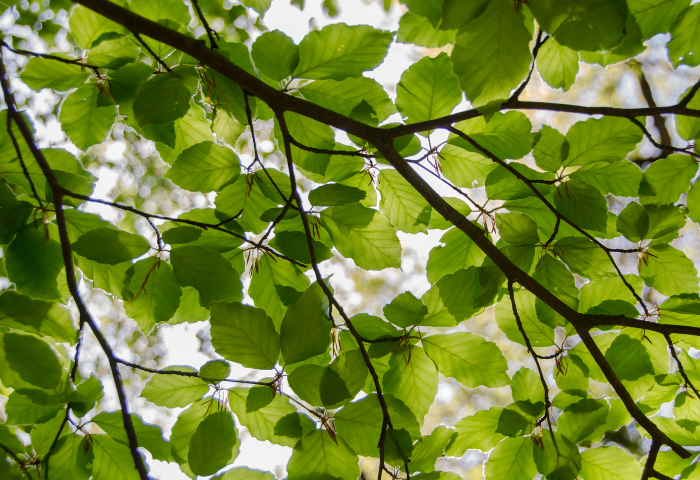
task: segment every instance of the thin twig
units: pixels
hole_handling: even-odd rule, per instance
[[[8,114],[7,121],[7,131],[17,155],[19,161],[23,171],[24,175],[29,183],[32,193],[34,197],[37,201],[41,210],[44,210],[44,206],[42,201],[38,194],[34,183],[28,170],[25,162],[18,142],[11,127],[11,119]]]
[[[33,480],[33,477],[27,469],[25,464],[19,457],[19,456],[8,447],[1,443],[0,444],[0,448],[5,451],[20,468],[21,471],[31,480]]]
[[[663,151],[666,155],[671,152],[676,152],[686,154],[691,156],[695,158],[700,158],[700,155],[694,153],[691,149],[687,148],[682,148],[664,144],[658,143],[653,137],[644,124],[641,123],[638,119],[634,118],[628,118],[632,123],[642,130],[643,133],[653,146]],[[662,155],[654,158],[656,160],[665,158],[665,155]],[[643,162],[647,162],[651,159],[644,159]]]
[[[213,49],[217,49],[219,48],[214,38],[214,34],[218,40],[220,38],[218,33],[211,29],[199,5],[198,0],[192,0],[192,3],[194,6],[199,18],[203,24],[207,34],[210,41],[210,47]]]
[[[551,404],[549,397],[549,389],[539,362],[538,356],[534,350],[526,333],[518,312],[517,306],[515,300],[513,286],[513,282],[509,280],[508,283],[508,292],[510,297],[512,310],[519,330],[525,342],[528,351],[535,362],[538,372],[544,391],[544,405],[545,411],[543,419],[546,419],[549,426],[549,430],[554,447],[558,456],[559,454],[558,447],[552,430],[553,426],[549,413],[549,411]]]
[[[675,346],[669,334],[665,334],[664,336],[670,349],[672,355],[678,367],[679,372],[683,378],[685,382],[686,387],[689,387],[695,394],[695,398],[700,400],[700,393],[693,384],[688,377],[675,349]]]
[[[132,32],[140,43],[157,62],[159,64],[164,67],[167,72],[171,72],[170,68],[151,48],[140,36],[137,32]]]
[[[0,44],[15,54],[44,58],[62,63],[91,69],[96,76],[101,77],[99,70],[100,67],[86,63],[81,59],[69,59],[49,54],[39,53],[21,49],[14,48],[7,44],[4,40],[0,39]]]
[[[320,271],[316,255],[312,232],[303,205],[302,200],[297,188],[292,157],[290,134],[283,113],[275,112],[283,137],[290,178],[291,194],[297,203],[306,235],[313,270],[318,283],[331,303],[342,317],[358,345],[367,367],[373,380],[382,412],[382,424],[379,442],[380,460],[380,466],[384,464],[384,447],[387,426],[392,429],[392,425],[387,405],[382,392],[381,383],[359,334],[342,307],[331,292]],[[382,475],[380,467],[378,475],[380,480]]]
[[[269,247],[248,239],[247,237],[221,227],[215,224],[210,224],[191,220],[181,219],[143,212],[133,207],[99,199],[95,199],[85,195],[79,194],[65,190],[62,192],[68,196],[90,202],[106,205],[136,214],[145,218],[152,218],[181,223],[198,227],[205,230],[210,229],[222,232],[242,240],[256,248],[266,251],[273,255],[302,267],[306,267],[306,265],[290,258],[274,250]],[[234,218],[231,218],[222,223],[226,223]]]
[[[549,36],[543,39],[542,40],[543,32],[540,27],[538,30],[534,48],[532,54],[532,61],[530,69],[526,78],[522,83],[512,95],[509,100],[512,101],[517,100],[529,83],[531,79],[533,72],[535,68],[536,60],[538,53],[541,47],[549,38]]]
[[[193,377],[203,379],[198,372],[192,372],[177,370],[154,369],[129,362],[118,357],[114,357],[116,362],[131,368],[141,370],[150,373],[164,375],[175,375],[180,376]],[[269,386],[273,385],[273,381],[267,382],[261,382],[226,378],[219,381],[222,382],[258,385]]]

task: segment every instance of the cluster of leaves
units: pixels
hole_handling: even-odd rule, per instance
[[[219,38],[207,23],[208,4],[175,0],[133,0],[122,7],[103,0],[80,0],[68,19],[76,56],[40,55],[4,48],[31,57],[18,76],[32,91],[49,88],[64,96],[57,115],[68,138],[82,153],[108,140],[116,122],[153,143],[170,168],[164,176],[184,190],[216,194],[215,206],[165,218],[116,203],[98,201],[150,220],[156,241],[123,229],[81,209],[91,199],[96,179],[68,150],[38,149],[27,119],[16,109],[3,62],[3,88],[8,109],[0,114],[0,243],[3,253],[0,273],[13,284],[0,295],[0,379],[8,394],[0,444],[8,459],[0,464],[3,479],[41,474],[52,479],[146,479],[147,473],[139,446],[158,460],[176,462],[191,477],[216,474],[239,456],[238,423],[255,438],[294,448],[287,469],[290,479],[356,479],[361,473],[357,456],[379,458],[379,473],[451,480],[456,474],[435,471],[436,459],[475,449],[490,453],[484,471],[487,479],[663,478],[698,475],[688,447],[700,446],[698,391],[700,364],[687,350],[700,347],[700,303],[697,270],[683,252],[671,245],[688,221],[700,221],[700,187],[690,185],[698,171],[697,151],[656,143],[643,125],[645,115],[673,114],[678,135],[689,142],[700,136],[700,82],[676,106],[631,110],[524,102],[517,99],[535,69],[551,87],[568,89],[574,83],[580,60],[601,65],[623,61],[643,51],[645,39],[670,31],[669,53],[673,66],[700,64],[700,6],[689,1],[407,0],[396,41],[428,47],[454,45],[452,52],[421,59],[404,71],[393,102],[379,83],[361,74],[383,62],[395,34],[365,26],[331,25],[308,34],[298,45],[280,31],[264,32],[249,46]],[[118,299],[145,335],[159,325],[209,320],[214,351],[222,357],[196,369],[174,366],[155,371],[117,358],[79,295],[77,281],[81,278]],[[366,314],[347,316],[317,266],[339,255],[369,271],[402,266],[398,232],[414,234],[444,229],[441,245],[431,250],[426,272],[431,288],[420,298],[403,292],[383,308],[383,318]],[[421,427],[436,395],[441,373],[468,388],[510,386],[513,400],[422,435]],[[169,439],[128,409],[118,365],[154,372],[140,396],[160,407],[182,408]],[[77,377],[81,336],[87,325],[109,359],[122,411],[97,413],[104,390],[99,379]],[[510,341],[526,346],[539,370],[522,368],[509,377],[507,361],[496,344],[468,330],[468,320],[493,307],[498,327]],[[256,121],[274,121],[274,138],[288,168],[266,167],[256,153],[252,165],[242,165],[235,150],[242,135]],[[618,446],[601,446],[604,434],[634,422],[653,442],[645,463]],[[565,134],[547,125],[534,132],[524,108],[606,115],[575,123]],[[626,159],[646,135],[665,153],[644,171]],[[252,388],[231,387],[230,362],[263,372]],[[441,198],[416,173],[436,176],[461,196]],[[611,254],[615,252],[639,258],[636,274],[622,275]],[[272,478],[270,473],[232,468],[217,479]],[[437,147],[423,148],[435,128],[450,130],[449,138]],[[639,296],[645,287],[667,299],[650,309]],[[547,362],[557,371],[554,397],[539,364]],[[482,185],[493,208],[473,202],[468,193]],[[186,36],[201,21],[210,45]],[[242,3],[263,15],[271,1],[249,0]],[[609,210],[617,197],[632,197],[618,215]],[[478,109],[452,114],[464,96]],[[336,144],[336,130],[346,131],[353,145]],[[592,381],[608,385],[602,398],[591,393]],[[297,182],[302,175],[315,186],[301,195]],[[242,304],[244,275],[252,276],[246,292],[253,304]],[[71,296],[79,312],[78,326],[66,306]],[[656,415],[666,402],[673,402],[673,417]],[[627,248],[610,248],[613,239]]]

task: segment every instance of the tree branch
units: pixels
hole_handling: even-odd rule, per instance
[[[176,370],[154,369],[129,362],[117,357],[114,358],[116,362],[131,368],[141,370],[150,373],[164,375],[173,375],[191,377],[199,378],[205,380],[200,376],[199,372],[191,372]],[[261,382],[245,380],[231,379],[228,378],[220,381],[221,382],[236,383],[256,385],[270,386],[274,383],[273,381],[267,382]]]
[[[686,388],[690,387],[695,394],[696,399],[700,399],[700,393],[693,384],[688,377],[675,349],[675,346],[669,334],[665,334],[664,336],[670,349],[672,356],[677,364],[678,370],[685,382]]]
[[[339,313],[356,341],[374,383],[383,416],[382,425],[379,442],[380,458],[380,467],[384,465],[384,444],[387,427],[392,428],[388,408],[382,393],[381,383],[360,336],[342,307],[336,299],[325,282],[319,269],[313,239],[306,212],[304,210],[302,200],[297,188],[292,157],[290,135],[283,113],[275,112],[284,141],[285,153],[287,158],[291,187],[291,194],[294,198],[300,213],[306,236],[313,270],[318,283],[331,303]],[[378,468],[378,480],[381,480],[382,469]]]
[[[129,414],[126,396],[115,358],[110,346],[92,318],[78,291],[75,269],[72,260],[72,255],[63,207],[63,198],[64,190],[43,154],[36,145],[31,131],[25,122],[23,116],[17,111],[4,64],[0,54],[0,79],[9,115],[17,125],[44,175],[53,193],[56,217],[67,280],[68,287],[80,314],[80,321],[89,325],[108,359],[122,411],[122,416],[133,460],[141,480],[148,480],[149,477],[142,458],[138,450],[138,443],[132,420]]]
[[[540,200],[558,219],[562,220],[582,234],[605,252],[622,282],[640,304],[647,315],[649,314],[647,307],[642,299],[636,292],[632,286],[625,278],[610,252],[608,248],[583,229],[563,215],[553,206],[535,186],[532,181],[519,172],[508,163],[500,159],[489,150],[479,144],[468,135],[453,127],[449,127],[446,129],[465,140],[480,152],[499,165],[503,167],[518,179],[527,185]]]

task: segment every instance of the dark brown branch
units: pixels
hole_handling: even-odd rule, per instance
[[[654,469],[654,467],[661,444],[654,440],[652,440],[651,446],[647,457],[644,469],[642,473],[641,480],[646,480],[650,478],[661,478],[654,474],[659,474]]]
[[[557,217],[553,231],[550,237],[544,245],[542,246],[543,250],[546,250],[556,237],[557,236],[560,225],[560,219],[561,218]]]
[[[700,336],[700,327],[696,327],[687,325],[667,324],[661,324],[648,321],[633,319],[619,315],[620,316],[608,315],[593,315],[583,314],[581,317],[581,323],[585,325],[589,329],[601,326],[620,326],[653,331],[664,335],[673,334],[679,334],[695,336]]]
[[[672,152],[676,152],[686,154],[696,158],[700,158],[700,156],[687,148],[674,147],[669,144],[659,143],[655,140],[644,124],[635,118],[629,118],[629,120],[639,128],[640,128],[645,136],[655,148],[662,150],[662,154],[652,159],[641,159],[641,162],[644,163],[659,160],[667,157]],[[664,118],[659,116],[660,118]]]
[[[451,126],[446,129],[465,140],[485,156],[504,168],[530,188],[537,197],[556,217],[571,226],[605,252],[622,282],[640,304],[647,315],[649,313],[646,305],[642,299],[626,279],[609,251],[608,247],[599,242],[598,240],[558,211],[544,196],[535,186],[532,181],[519,172],[511,165],[500,159],[489,150],[479,144],[468,135]]]
[[[125,392],[112,349],[91,316],[79,293],[76,278],[63,206],[63,198],[64,190],[51,168],[43,153],[36,145],[32,133],[21,114],[16,109],[14,99],[3,61],[0,55],[0,78],[9,116],[13,119],[22,134],[42,172],[46,178],[53,195],[55,208],[56,218],[69,291],[75,302],[80,315],[80,321],[89,325],[102,349],[107,356],[121,407],[124,426],[127,435],[130,451],[141,480],[148,480],[149,478],[143,459],[138,451],[138,443],[132,420],[129,411]]]
[[[219,48],[214,38],[215,35],[218,40],[220,38],[217,32],[213,31],[209,25],[199,5],[198,0],[192,0],[192,3],[196,11],[198,16],[204,27],[210,41],[210,45],[212,49],[217,49]]]
[[[291,195],[295,200],[300,213],[306,236],[313,270],[318,283],[331,303],[342,317],[346,325],[355,339],[374,383],[383,416],[382,425],[379,442],[380,460],[380,467],[384,465],[384,446],[387,427],[392,428],[388,408],[382,393],[381,383],[360,336],[342,307],[327,285],[319,269],[314,245],[313,236],[303,204],[301,197],[297,188],[292,157],[290,135],[283,114],[275,112],[284,140],[285,153],[287,157],[291,188]],[[380,480],[382,475],[382,469],[379,467],[378,476]]]

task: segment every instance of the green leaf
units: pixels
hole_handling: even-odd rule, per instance
[[[577,305],[578,290],[574,278],[571,272],[567,270],[563,263],[555,259],[553,256],[545,254],[541,257],[537,266],[537,270],[533,276],[539,283],[547,288],[561,299],[568,305],[575,309]],[[544,305],[540,304],[537,308],[541,316],[540,308]],[[549,308],[544,309],[549,313]]]
[[[421,425],[425,416],[433,402],[437,393],[438,373],[433,362],[426,354],[422,347],[407,346],[393,353],[389,361],[389,369],[384,375],[382,382],[383,390],[387,393],[392,394],[404,402],[415,415]]]
[[[6,366],[18,374],[23,381],[43,389],[53,389],[59,386],[65,375],[56,351],[46,342],[31,334],[5,333],[0,335],[0,341],[4,344],[3,348]],[[17,388],[22,386],[11,383],[6,377],[2,379],[5,386]]]
[[[443,235],[440,241],[445,245],[431,249],[427,265],[427,274],[429,283],[434,283],[445,275],[454,273],[461,269],[467,269],[472,266],[480,266],[486,257],[485,255],[471,239],[460,230],[455,228],[450,230]]]
[[[60,91],[66,91],[84,84],[91,74],[80,66],[67,64],[44,58],[38,57],[34,57],[28,62],[19,78],[24,82],[32,89],[38,91],[43,88],[49,88]]]
[[[87,440],[82,436],[73,433],[69,433],[58,440],[48,463],[51,478],[55,480],[88,480],[92,473],[91,465],[94,465],[93,460],[96,449],[92,448],[86,452]],[[131,463],[133,466],[133,459]]]
[[[549,320],[539,318],[552,311],[541,312],[536,309],[535,301],[536,297],[531,293],[523,289],[515,292],[515,302],[520,320],[527,335],[533,347],[544,347],[554,345],[554,331]],[[525,346],[525,341],[519,329],[514,315],[510,298],[506,297],[496,305],[495,317],[499,327],[505,334],[508,339]]]
[[[191,438],[188,454],[188,461],[191,471],[196,475],[208,476],[213,474],[230,463],[237,457],[240,443],[231,413],[225,410],[207,416],[198,426]]]
[[[457,186],[465,188],[473,188],[475,182],[477,184],[482,187],[489,173],[497,167],[493,161],[479,153],[469,151],[448,142],[439,152],[441,161],[442,170],[445,177]]]
[[[156,374],[147,382],[141,394],[143,398],[157,405],[170,408],[185,407],[193,402],[202,398],[209,390],[209,385],[200,378],[192,376],[184,376],[173,374]],[[165,369],[189,372],[196,372],[191,367],[181,366],[173,366]]]
[[[676,68],[682,64],[692,66],[696,66],[700,64],[700,43],[698,32],[698,25],[700,18],[700,7],[693,5],[685,9],[676,19],[671,26],[670,30],[672,38],[668,44],[669,58]]]
[[[393,37],[392,33],[374,29],[366,25],[350,26],[343,24],[331,24],[320,30],[309,32],[299,45],[299,64],[292,75],[298,78],[341,80],[350,77],[360,77],[364,71],[376,68],[383,60],[387,53],[389,45]]]
[[[412,65],[402,75],[397,87],[397,95],[396,104],[398,109],[405,118],[407,123],[415,123],[434,119],[449,115],[456,106],[461,102],[462,96],[456,75],[452,71],[451,63],[447,54],[442,53],[435,58],[425,57]]]
[[[335,408],[349,401],[353,398],[344,381],[338,373],[329,367],[323,367],[318,365],[306,364],[294,369],[288,376],[289,385],[300,398],[311,405],[316,406],[323,406],[329,408]],[[364,385],[364,378],[361,384]]]
[[[237,215],[242,213],[242,215],[237,221],[244,230],[256,233],[260,233],[268,226],[268,222],[262,221],[260,218],[265,211],[276,206],[274,202],[270,200],[264,195],[259,183],[255,181],[248,175],[240,175],[233,183],[228,185],[217,195],[216,202],[216,217],[221,221],[227,220]],[[250,182],[254,185],[250,188]]]
[[[71,246],[72,250],[76,253],[89,259],[102,263],[113,265],[131,260],[144,254],[149,251],[150,245],[148,241],[140,235],[136,234],[131,234],[124,231],[108,227],[100,227],[88,231],[79,237]]]
[[[487,452],[495,447],[502,439],[506,438],[502,427],[507,423],[510,427],[516,423],[523,423],[525,419],[513,410],[507,410],[501,407],[492,407],[486,410],[479,410],[472,416],[465,417],[456,423],[455,428],[457,433],[452,442],[447,448],[446,455],[460,457],[469,449],[476,449]]]
[[[297,302],[288,308],[280,328],[280,345],[282,355],[287,365],[296,363],[326,352],[330,343],[330,333],[334,323],[328,318],[327,313],[328,304],[325,295],[318,284],[314,284],[306,290]]]
[[[379,175],[379,184],[378,189],[381,195],[380,209],[388,218],[391,223],[399,230],[409,233],[427,232],[431,208],[423,197],[395,170],[382,170]]]
[[[226,361],[220,360],[211,360],[203,365],[200,370],[200,377],[211,383],[215,384],[227,378],[231,370],[230,365]]]
[[[455,435],[455,431],[443,425],[440,425],[434,429],[430,435],[422,437],[414,446],[411,458],[411,469],[423,472],[430,472],[435,470],[435,463],[443,454],[447,445]]]
[[[302,436],[316,428],[313,422],[306,416],[298,414],[288,399],[280,395],[275,396],[270,403],[254,411],[248,411],[247,401],[252,389],[238,388],[231,388],[229,392],[229,402],[231,409],[236,415],[240,424],[248,428],[251,435],[255,438],[262,441],[266,440],[279,445],[293,447]],[[297,419],[297,429],[293,432],[289,429],[278,429],[279,423],[291,419]]]
[[[619,447],[613,446],[607,447],[600,447],[588,449],[582,453],[582,465],[580,473],[581,478],[585,480],[610,480],[614,479],[627,480],[634,480],[639,478],[641,474],[641,470],[638,461],[631,455]]]
[[[221,303],[211,304],[211,327],[212,345],[218,353],[228,360],[239,363],[245,367],[264,370],[272,369],[276,365],[280,352],[280,337],[276,330],[272,320],[263,310],[238,303]]]
[[[401,43],[411,43],[418,46],[430,48],[442,47],[455,41],[455,32],[448,30],[436,30],[425,17],[419,16],[409,11],[403,14],[399,21],[399,25],[396,42]]]
[[[470,136],[476,143],[485,148],[501,159],[519,159],[531,151],[533,143],[532,126],[530,121],[522,112],[511,111],[506,113],[496,113],[487,120],[483,117],[479,117],[455,124],[455,128]],[[479,152],[470,143],[452,133],[449,142],[471,152]]]
[[[92,478],[96,480],[136,480],[140,478],[135,466],[129,447],[118,442],[106,435],[91,435],[90,437],[94,454],[94,460],[92,466]]]
[[[135,118],[141,127],[153,124],[158,125],[163,125],[184,117],[190,108],[190,100],[197,86],[198,78],[195,70],[190,66],[183,65],[175,68],[170,72],[154,76],[140,86],[135,97],[133,106]]]
[[[534,196],[535,192],[531,187],[518,178],[508,169],[498,164],[489,174],[486,178],[485,183],[487,196],[492,199],[514,200]],[[520,163],[513,162],[509,165],[526,178],[530,180],[542,180],[549,181],[554,180],[554,174],[550,173],[540,173]],[[551,191],[552,186],[540,183],[534,184],[536,190],[545,196]],[[534,218],[537,219],[534,215],[529,215]]]
[[[366,197],[366,193],[358,188],[348,186],[340,184],[325,184],[309,192],[309,201],[312,205],[319,206],[327,206],[344,205],[350,203],[358,202]]]
[[[552,172],[557,172],[561,166],[564,159],[568,156],[569,146],[564,135],[557,130],[547,125],[543,125],[539,132],[540,136],[533,150],[533,155],[535,159],[537,166],[544,170]]]
[[[329,207],[321,213],[321,221],[333,239],[334,245],[341,254],[354,260],[357,266],[370,270],[380,270],[390,267],[396,267],[400,266],[401,247],[395,230],[385,216],[375,210],[369,209],[358,204]]]
[[[383,311],[386,318],[395,325],[401,328],[407,328],[411,326],[420,324],[424,317],[428,312],[427,307],[410,292],[404,292],[393,299],[390,304],[384,306]]]
[[[457,35],[455,44],[451,57],[455,74],[459,77],[460,86],[465,92],[468,100],[476,107],[499,103],[509,97],[511,91],[527,76],[531,59],[531,55],[528,44],[533,36],[525,24],[525,18],[522,12],[517,11],[509,1],[505,0],[490,1],[483,13],[463,26]]]
[[[624,28],[628,13],[627,3],[623,0],[606,1],[602,0],[568,0],[564,1],[546,0],[535,0],[530,7],[537,22],[561,44],[575,50],[595,51],[600,50],[610,50],[620,43],[624,34]]]
[[[577,51],[560,44],[554,38],[550,38],[540,49],[536,62],[538,72],[543,80],[551,87],[556,89],[561,88],[566,92],[574,84],[579,68],[578,63],[579,59],[579,55]]]
[[[604,117],[600,119],[591,119],[573,124],[567,133],[566,138],[570,146],[568,158],[563,162],[564,166],[570,166],[585,165],[597,162],[605,162],[612,163],[624,159],[642,139],[642,133],[633,123],[626,119],[613,117]]]
[[[265,472],[258,470],[249,469],[244,467],[235,467],[218,476],[212,478],[219,480],[274,480],[275,478],[273,474],[269,472]]]
[[[88,62],[102,68],[111,69],[117,69],[125,65],[135,61],[139,53],[139,49],[134,40],[126,36],[121,36],[113,39],[106,39],[101,41],[93,48],[89,50]]]
[[[557,241],[555,245],[560,250],[555,250],[559,256],[567,265],[571,271],[584,277],[594,280],[616,276],[617,272],[605,251],[586,238],[580,237],[565,237]]]
[[[563,412],[557,420],[559,433],[568,439],[576,443],[583,441],[593,433],[598,426],[605,424],[609,410],[609,406],[605,400],[583,399],[566,407]],[[588,386],[587,377],[585,381]]]
[[[690,5],[690,0],[628,0],[629,10],[634,16],[641,29],[644,38],[650,38],[660,33],[667,33],[674,21],[684,9]]]
[[[181,153],[172,167],[164,176],[182,188],[188,190],[205,192],[218,191],[227,185],[234,183],[240,174],[240,162],[238,156],[229,148],[210,142],[204,142],[193,145]]]
[[[288,480],[321,480],[325,479],[354,480],[361,474],[357,455],[339,435],[336,441],[324,430],[315,430],[301,439],[295,446],[287,466]]]
[[[168,462],[173,461],[169,443],[164,440],[162,431],[160,426],[144,423],[139,414],[130,414],[139,445],[140,446],[149,450],[155,459]],[[129,440],[123,422],[123,417],[120,411],[110,412],[103,411],[90,420],[95,423],[113,439],[125,446],[129,447]]]
[[[64,131],[75,145],[83,151],[87,150],[90,146],[104,142],[115,120],[117,111],[113,101],[103,93],[98,83],[88,83],[78,88],[66,98],[61,107],[59,117]]]
[[[520,246],[532,246],[539,243],[539,236],[537,232],[537,224],[529,217],[523,214],[515,212],[511,213],[502,213],[497,215],[497,224],[500,236],[507,243]]]
[[[364,456],[379,457],[378,441],[380,436],[382,421],[382,411],[376,394],[371,394],[358,401],[349,404],[337,412],[334,417],[338,433],[357,453]],[[392,395],[385,394],[385,399],[390,417],[394,428],[407,430],[413,438],[420,437],[420,427],[415,417],[403,403]]]
[[[577,445],[559,433],[548,430],[544,430],[541,435],[542,448],[533,448],[533,454],[537,469],[548,480],[575,480],[578,476],[581,466],[582,460]]]
[[[299,47],[294,43],[292,39],[279,30],[274,30],[264,33],[258,37],[252,46],[252,57],[259,71],[270,78],[277,81],[281,81],[290,76],[297,66],[299,62]]]
[[[681,194],[688,191],[690,184],[698,169],[698,164],[691,156],[675,154],[655,162],[644,171],[639,191],[640,200],[643,205],[652,203],[661,205],[674,203],[678,201]]]
[[[155,257],[150,257],[134,264],[134,273],[131,279],[130,289],[134,294],[134,298],[124,304],[127,315],[135,320],[144,334],[148,335],[156,324],[167,322],[174,316],[180,304],[180,298],[182,294],[182,289],[178,283],[170,264]]]
[[[496,344],[487,341],[482,337],[473,333],[459,332],[450,334],[432,335],[422,338],[422,344],[426,353],[435,363],[441,373],[445,376],[454,378],[467,388],[472,388],[483,385],[489,388],[495,388],[510,384],[510,379],[506,373],[507,363],[500,350]]]
[[[517,480],[530,480],[537,475],[537,468],[533,459],[533,444],[529,437],[518,437],[514,438],[507,438],[500,442],[490,454],[488,459],[485,465],[484,470],[486,480],[508,479]]]
[[[225,258],[218,252],[195,246],[184,246],[171,249],[171,263],[176,277],[181,286],[192,286],[199,292],[202,306],[208,307],[211,302],[218,301],[241,301],[241,285],[239,275]]]
[[[555,204],[558,212],[577,225],[582,228],[598,231],[605,232],[607,228],[607,215],[608,209],[605,197],[594,187],[578,180],[570,180],[558,186],[554,195]]]
[[[123,27],[103,16],[79,4],[71,14],[69,21],[70,31],[75,41],[80,48],[84,50],[89,49],[93,46],[93,42],[99,38],[102,34],[109,32],[119,32],[123,31]]]
[[[16,286],[18,292],[34,298],[46,300],[57,300],[62,297],[58,289],[58,275],[64,267],[60,244],[51,238],[46,238],[43,228],[48,228],[48,224],[38,231],[33,224],[26,226],[18,232],[11,244],[6,248],[5,267],[10,279]]]
[[[633,197],[637,195],[639,189],[639,185],[642,180],[642,173],[636,165],[628,161],[619,161],[614,163],[598,162],[586,165],[569,175],[569,178],[582,181],[597,188],[601,194],[606,195],[611,192],[613,195],[622,196]]]
[[[264,255],[258,263],[258,269],[253,274],[249,289],[249,294],[257,306],[264,309],[279,329],[281,323],[289,304],[296,303],[296,300],[290,302],[282,299],[282,292],[296,293],[299,297],[309,285],[309,279],[294,265],[288,262],[272,260]]]
[[[56,303],[33,299],[15,292],[6,290],[0,297],[0,325],[6,327],[40,335],[49,336],[60,342],[74,343],[76,339],[76,332],[70,312],[63,306]]]
[[[648,249],[644,259],[641,263],[640,270],[640,275],[647,285],[651,286],[664,295],[676,295],[682,293],[698,293],[698,285],[697,271],[692,262],[683,252],[668,245],[658,245]]]
[[[364,100],[376,111],[378,121],[384,121],[387,117],[396,112],[396,107],[382,87],[376,80],[365,77],[347,78],[341,81],[331,80],[318,80],[303,86],[300,90],[306,99],[328,109],[344,115],[349,115]],[[348,160],[354,157],[339,157]]]
[[[420,324],[426,326],[455,326],[460,322],[470,318],[481,310],[481,306],[476,306],[476,301],[482,292],[478,269],[473,267],[466,269],[461,269],[453,274],[443,276],[431,289],[427,291],[421,299],[428,308],[428,314]]]

